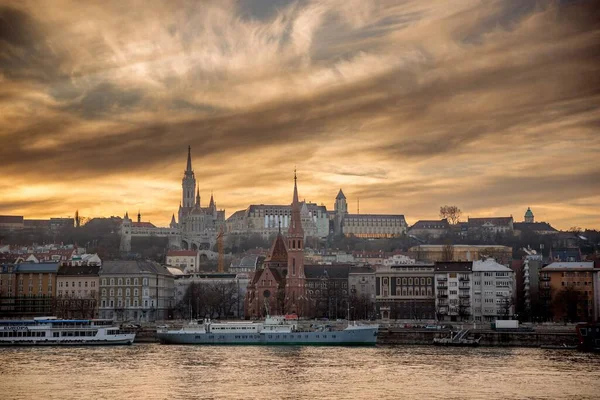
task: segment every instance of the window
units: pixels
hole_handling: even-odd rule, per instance
[[[125,294],[126,292],[126,296],[130,296],[130,290],[131,289],[127,288]]]
[[[123,282],[122,278],[118,278],[118,285],[121,286],[123,285]]]
[[[87,287],[88,287],[88,283],[86,280],[84,286]]]
[[[128,287],[131,283],[131,282],[130,278],[126,278],[125,282]]]
[[[134,285],[139,285],[139,281],[138,278],[134,278]]]
[[[115,285],[115,280],[114,278],[110,278],[110,285],[113,286]]]

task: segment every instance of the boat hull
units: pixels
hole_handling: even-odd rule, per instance
[[[186,344],[209,345],[298,345],[351,346],[355,346],[376,345],[377,333],[378,328],[374,327],[339,331],[319,332],[265,333],[221,333],[217,334],[209,333],[197,333],[181,331],[175,331],[161,332],[157,333],[157,337],[162,344]]]
[[[79,341],[74,340],[68,341],[47,340],[29,341],[20,340],[6,341],[0,341],[0,347],[5,346],[97,346],[120,345],[130,345],[134,343],[134,338],[124,338],[126,339],[110,340]]]

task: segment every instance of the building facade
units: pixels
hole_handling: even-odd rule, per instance
[[[450,231],[450,226],[446,218],[439,220],[419,220],[408,230],[408,234],[414,236],[425,239],[430,238],[439,238],[446,234]]]
[[[85,319],[98,318],[98,305],[100,285],[99,276],[100,266],[92,265],[69,265],[69,263],[63,263],[59,268],[57,274],[56,289],[55,310],[54,315],[60,318],[79,319]]]
[[[179,267],[184,273],[189,274],[199,272],[199,252],[196,250],[168,250],[166,257],[166,265],[170,266]]]
[[[100,272],[100,301],[99,312],[101,318],[110,318],[120,321],[137,321],[144,322],[168,319],[170,311],[175,305],[174,277],[165,267],[150,261],[108,261],[104,263]]]
[[[434,283],[434,264],[406,264],[395,266],[382,266],[376,269],[375,277],[376,285],[376,301],[379,314],[382,319],[397,319],[430,320],[435,319],[435,310],[436,305]]]
[[[436,262],[445,261],[448,257],[455,261],[472,261],[484,258],[492,258],[504,265],[508,265],[512,259],[512,248],[507,246],[493,245],[453,245],[449,246],[443,245],[420,245],[409,248],[408,255],[418,261],[427,262]]]
[[[438,321],[467,321],[472,319],[471,284],[473,273],[473,262],[469,261],[446,261],[442,262],[435,262],[434,268],[435,280],[435,312]]]
[[[382,214],[349,214],[346,198],[341,188],[334,202],[334,211],[329,215],[332,222],[334,234],[338,235],[353,236],[365,238],[381,238],[399,236],[405,234],[407,230],[407,224],[404,215]]]
[[[594,266],[594,261],[589,262],[554,262],[542,268],[540,278],[541,284],[540,291],[547,300],[552,314],[552,319],[557,322],[568,321],[572,322],[593,320],[597,314],[595,307],[595,290],[594,285],[598,270]]]
[[[38,316],[52,315],[53,307],[53,302],[56,292],[56,286],[57,272],[59,267],[58,263],[22,263],[20,264],[5,264],[1,266],[0,273],[0,313],[3,317],[18,318],[30,318]]]
[[[472,312],[472,319],[475,321],[494,321],[498,319],[510,319],[514,316],[515,302],[515,279],[513,271],[509,268],[496,262],[491,259],[483,261],[474,261],[472,267],[472,292],[471,296]],[[459,290],[462,291],[463,287],[459,285]]]
[[[226,233],[229,235],[247,235],[258,234],[267,239],[277,234],[280,226],[284,230],[289,229],[292,216],[292,207],[289,205],[251,205],[245,210],[241,210],[236,212],[229,217],[226,222]],[[300,211],[305,237],[313,237],[324,238],[328,236],[329,232],[329,215],[325,206],[309,202],[301,202],[301,206]]]

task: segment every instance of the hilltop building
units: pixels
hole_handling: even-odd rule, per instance
[[[131,237],[145,237],[152,236],[169,238],[169,247],[193,250],[212,248],[216,244],[217,236],[225,221],[225,210],[218,210],[212,193],[208,207],[202,207],[200,193],[192,167],[191,152],[191,147],[188,147],[188,154],[186,167],[182,181],[182,201],[179,206],[176,218],[173,213],[169,227],[157,227],[149,222],[141,222],[141,212],[138,212],[136,223],[132,220],[126,212],[122,222],[120,231],[121,237],[121,251],[131,251]]]
[[[525,213],[523,222],[515,222],[513,225],[514,231],[516,235],[521,235],[526,232],[531,232],[540,235],[552,235],[560,233],[548,223],[544,222],[535,222],[535,217],[529,206]]]
[[[382,214],[352,214],[348,212],[347,200],[341,188],[335,200],[334,211],[329,215],[333,225],[333,232],[337,235],[353,236],[365,238],[381,238],[398,236],[406,233],[407,225],[404,215]]]

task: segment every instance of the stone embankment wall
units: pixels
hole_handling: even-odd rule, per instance
[[[498,346],[529,347],[575,345],[579,342],[575,332],[562,331],[548,332],[501,332],[489,330],[472,330],[471,333],[477,337],[481,336],[480,346]],[[432,344],[434,338],[441,338],[450,336],[450,331],[419,330],[417,329],[392,329],[390,330],[380,330],[378,337],[378,344],[401,345],[425,345]]]

